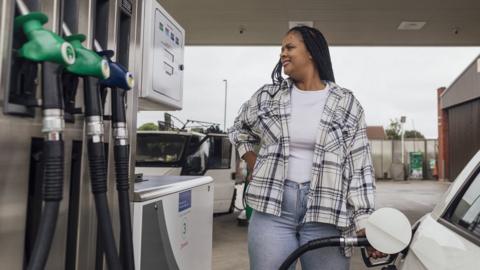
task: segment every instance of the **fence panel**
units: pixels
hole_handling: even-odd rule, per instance
[[[393,142],[390,140],[383,140],[382,143],[382,159],[383,173],[383,177],[381,178],[385,178],[389,179],[392,177],[391,174],[391,169],[393,161]]]
[[[375,171],[375,177],[378,179],[390,179],[392,175],[391,169],[393,164],[402,164],[402,144],[400,140],[370,140],[372,152],[372,160]],[[436,165],[436,162],[438,150],[438,142],[434,139],[417,139],[413,140],[409,139],[404,141],[404,156],[406,173],[407,179],[410,171],[410,152],[418,152],[422,153],[422,165],[423,179],[432,179],[437,176],[433,169]]]
[[[374,140],[370,141],[371,148],[372,160],[375,172],[375,177],[378,178],[382,178],[383,176],[383,172],[384,170],[382,164],[383,157],[382,146],[382,141],[380,140]]]

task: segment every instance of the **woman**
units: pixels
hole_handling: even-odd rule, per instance
[[[229,137],[246,163],[251,176],[246,195],[247,204],[254,209],[249,226],[248,239],[251,270],[276,270],[288,255],[298,247],[313,239],[334,236],[364,235],[364,222],[374,208],[374,174],[366,132],[366,127],[363,109],[350,90],[336,86],[327,43],[320,31],[314,28],[302,26],[293,28],[284,37],[279,61],[272,73],[272,83],[261,87],[242,107],[233,126],[229,130]],[[351,250],[332,247],[314,250],[303,255],[300,260],[303,269],[348,269]],[[369,250],[370,255],[375,258],[383,255],[379,251]],[[257,156],[253,149],[258,145],[260,149]],[[282,68],[288,79],[282,78]]]

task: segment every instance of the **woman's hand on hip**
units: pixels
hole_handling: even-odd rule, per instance
[[[249,151],[250,152],[246,152],[242,158],[244,159],[247,165],[247,181],[250,181],[252,178],[253,169],[257,158],[257,156],[255,152]]]

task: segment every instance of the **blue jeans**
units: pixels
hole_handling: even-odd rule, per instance
[[[254,211],[250,220],[248,231],[248,245],[251,270],[277,270],[283,262],[295,249],[311,240],[325,237],[340,236],[340,232],[334,225],[321,223],[302,223],[306,210],[307,197],[309,186],[309,182],[300,184],[285,179],[281,217]],[[300,259],[302,270],[349,270],[350,260],[342,254],[339,247],[328,247],[310,251],[301,256]],[[290,269],[295,269],[295,262]]]

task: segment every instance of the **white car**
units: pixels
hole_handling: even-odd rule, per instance
[[[238,180],[235,175],[236,167],[236,153],[226,134],[220,133],[211,133],[205,134],[196,132],[176,131],[137,131],[136,161],[135,174],[152,175],[202,175],[211,176],[214,180],[214,214],[230,213],[233,211],[235,196],[235,185]]]
[[[424,216],[413,226],[414,234],[408,250],[404,250],[404,256],[399,269],[406,270],[418,270],[422,269],[441,270],[451,269],[460,270],[480,270],[480,150],[471,160],[452,184],[432,212]]]

